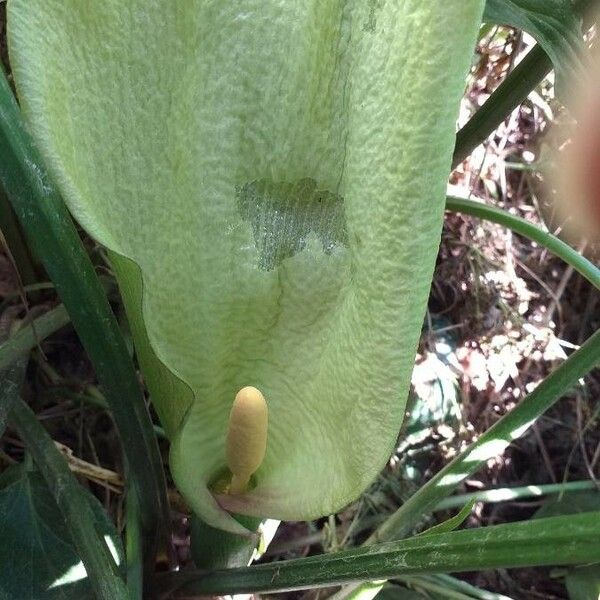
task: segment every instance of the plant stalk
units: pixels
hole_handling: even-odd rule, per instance
[[[284,592],[359,581],[387,579],[407,575],[455,572],[524,566],[559,565],[588,563],[600,559],[600,513],[592,512],[508,524],[418,537],[369,547],[336,552],[330,554],[242,568],[208,572],[197,571],[169,574],[156,578],[162,599],[184,596]]]

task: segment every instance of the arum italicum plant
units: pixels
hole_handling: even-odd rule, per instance
[[[72,213],[91,236],[106,247],[124,299],[140,363],[157,412],[171,442],[170,464],[175,483],[194,512],[213,527],[242,534],[245,530],[230,513],[294,520],[312,519],[339,510],[363,492],[391,454],[402,421],[409,382],[438,247],[459,102],[482,15],[484,0],[437,1],[429,0],[304,0],[190,1],[154,0],[10,0],[8,6],[10,59],[21,106],[32,135]]]

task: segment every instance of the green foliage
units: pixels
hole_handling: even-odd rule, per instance
[[[600,560],[596,557],[590,556],[587,562],[591,564],[574,567],[568,570],[565,576],[565,582],[569,595],[570,600],[597,600],[600,596]],[[562,515],[573,515],[597,511],[600,507],[600,490],[592,491],[567,493],[545,503],[535,514],[536,519]]]
[[[387,584],[383,588],[375,597],[379,600],[423,600],[423,598],[429,598],[432,600],[441,600],[442,597],[438,595],[429,595],[425,596],[415,591],[395,585]]]
[[[536,566],[560,564],[567,565],[600,559],[600,512],[590,512],[577,515],[534,520],[489,527],[434,534],[324,555],[260,565],[252,567],[209,572],[189,572],[183,575],[166,575],[159,580],[160,591],[177,590],[182,593],[207,595],[233,593],[289,591],[364,579],[375,580],[422,573],[457,572],[491,568],[507,568],[525,565]]]
[[[542,46],[538,43],[508,75],[492,95],[458,133],[453,160],[453,166],[460,164],[472,151],[476,147],[485,140],[510,112],[518,106],[552,69],[553,63]],[[556,65],[568,62],[569,57],[573,57],[573,51],[569,50],[569,39],[577,51],[581,48],[581,40],[574,42],[575,31],[581,36],[579,29],[573,29],[577,22],[587,16],[588,12],[597,4],[596,0],[579,0],[567,6],[566,2],[558,0],[563,6],[562,10],[569,13],[565,26],[569,31],[566,40],[558,39],[552,54]],[[501,0],[487,3],[487,14],[506,15],[502,22],[523,23],[527,17],[534,18],[535,14],[528,15],[518,3],[509,4]],[[561,80],[569,78],[569,68],[578,69],[579,58],[575,63],[566,68],[565,72],[561,72]],[[547,27],[558,27],[554,14],[549,14]],[[548,4],[543,1],[535,3],[542,9]],[[553,36],[549,36],[544,46],[550,45]],[[534,28],[527,25],[526,29],[532,33]],[[572,10],[576,11],[575,19],[570,14]],[[561,49],[566,53],[561,61]],[[541,11],[537,18],[543,18]],[[510,6],[515,9],[508,12]]]
[[[551,59],[564,92],[566,92],[567,81],[572,81],[577,75],[581,67],[581,55],[584,49],[580,18],[576,11],[574,4],[571,0],[487,0],[484,15],[484,20],[515,27],[526,31],[533,36]]]
[[[9,201],[3,189],[0,186],[0,248],[6,247],[9,251],[19,274],[19,278],[24,285],[32,285],[36,280],[36,275],[35,268],[32,257],[28,248]]]
[[[584,256],[557,237],[525,219],[482,202],[449,196],[446,201],[446,206],[449,210],[474,216],[492,222],[497,223],[539,244],[571,266],[592,284],[596,289],[600,290],[600,269]]]
[[[589,566],[581,566],[572,568],[566,577],[566,585],[570,600],[597,600],[600,596],[600,566],[596,564]]]
[[[91,597],[92,591],[85,569],[71,538],[68,525],[40,474],[19,465],[7,469],[0,479],[0,587],[0,598],[28,600],[78,600]],[[98,501],[89,493],[80,488],[81,501],[87,503],[93,515],[93,526],[106,541],[120,564],[124,563],[124,555],[120,537]]]
[[[203,522],[200,518],[194,515],[191,519],[190,543],[193,561],[199,569],[218,569],[247,566],[250,562],[259,542],[259,533],[255,533],[261,522],[260,518],[244,516],[237,516],[236,520],[244,527],[254,535],[244,536],[223,531],[212,527]]]
[[[452,164],[456,168],[480,144],[485,141],[488,137],[515,108],[526,99],[529,94],[543,79],[552,70],[552,64],[542,47],[537,44],[508,75],[484,104],[457,134],[456,143]]]
[[[18,330],[12,337],[0,344],[0,370],[6,369],[18,359],[28,354],[41,341],[67,324],[70,320],[67,311],[63,305],[59,305],[34,320],[34,322]]]
[[[580,492],[572,492],[563,494],[549,500],[536,512],[535,518],[546,518],[550,517],[583,513],[588,512],[592,512],[600,510],[600,491],[582,491]]]
[[[469,517],[475,504],[475,500],[470,500],[465,504],[457,514],[444,521],[433,526],[420,534],[421,535],[430,535],[438,533],[442,533],[455,530]]]
[[[19,398],[14,404],[11,413],[11,422],[18,434],[26,445],[31,456],[47,486],[49,494],[58,507],[62,520],[85,569],[94,595],[100,600],[125,600],[128,594],[117,564],[118,556],[113,555],[104,532],[96,526],[97,517],[89,500],[89,495],[79,484],[52,439],[39,422],[29,407]]]

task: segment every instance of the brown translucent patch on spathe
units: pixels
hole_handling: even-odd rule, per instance
[[[287,259],[304,250],[310,238],[314,236],[320,243],[324,254],[331,255],[337,247],[347,246],[347,234],[344,198],[327,190],[319,190],[315,180],[308,178],[304,178],[296,182],[274,182],[266,179],[256,180],[236,187],[236,197],[237,207],[243,219],[251,224],[255,246],[258,253],[258,266],[261,270],[270,271],[274,269]]]

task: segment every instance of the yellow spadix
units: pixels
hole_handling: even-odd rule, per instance
[[[229,494],[240,494],[246,491],[251,477],[261,465],[265,456],[267,440],[268,412],[267,404],[263,395],[259,390],[250,386],[241,389],[236,396],[230,414],[226,445],[226,457],[228,466],[233,475],[229,490]]]

